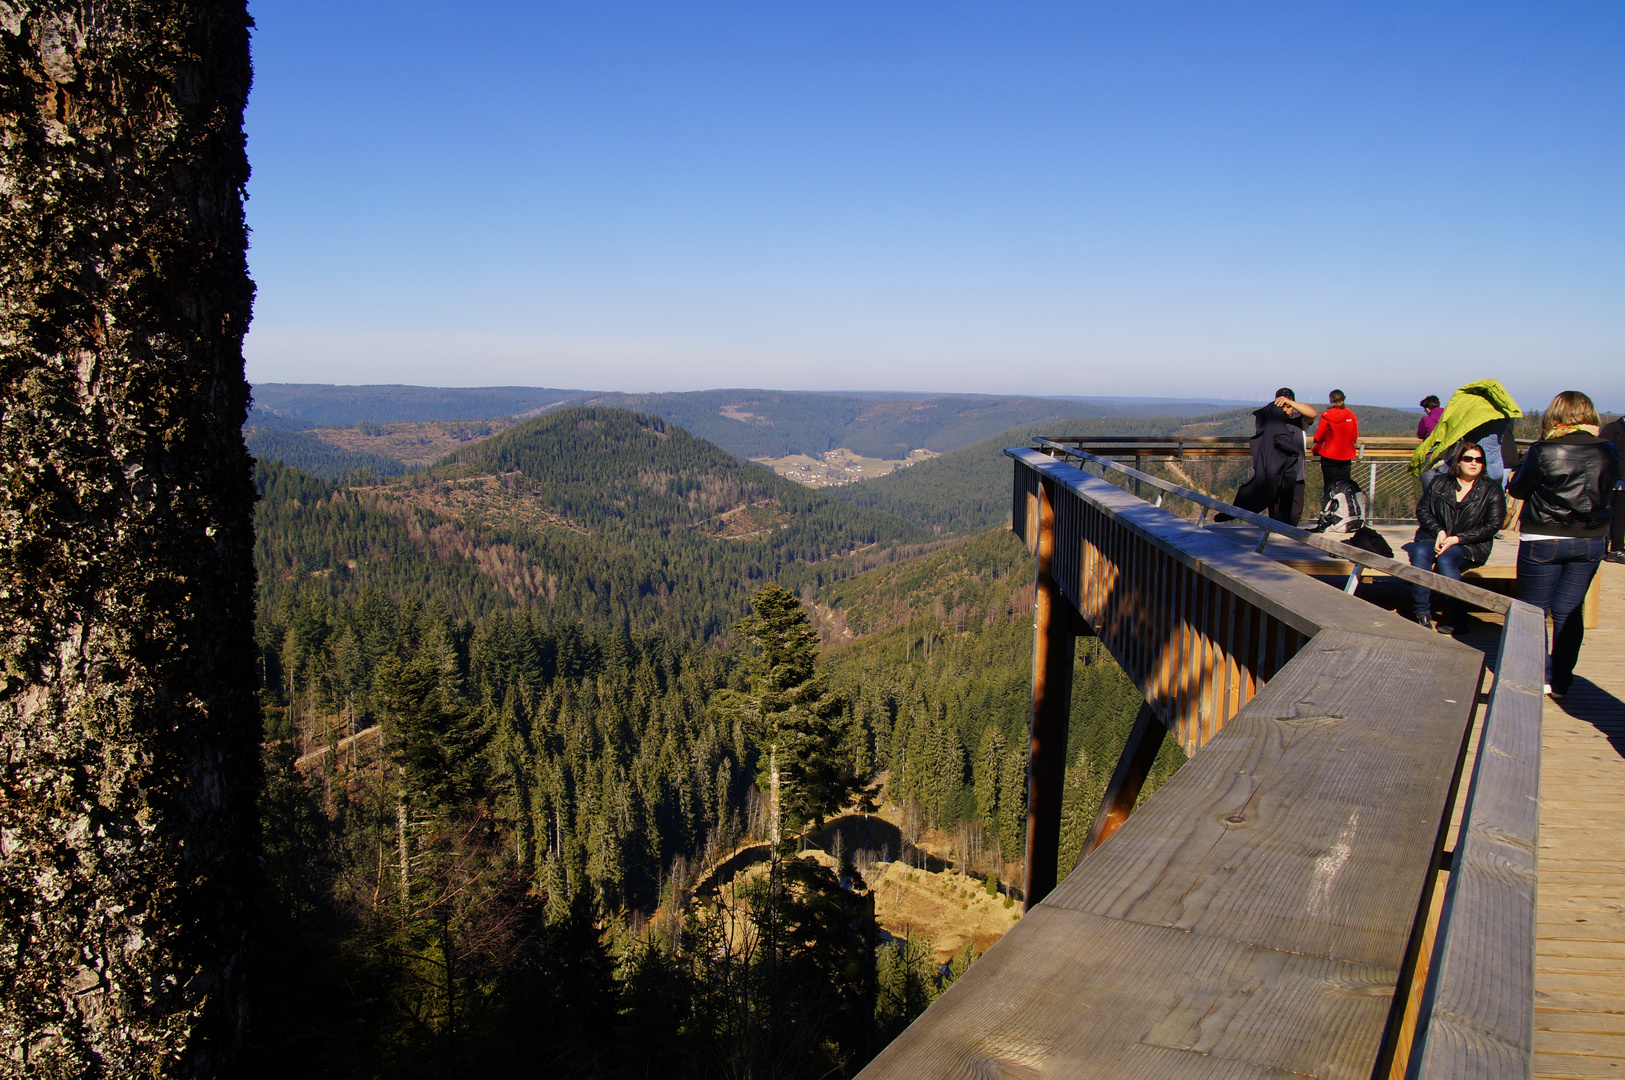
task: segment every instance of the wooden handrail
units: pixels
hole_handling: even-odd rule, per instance
[[[1011,525],[1031,546],[1049,543],[1052,584],[1142,688],[1160,723],[1138,723],[1112,788],[1164,727],[1192,747],[1192,759],[1138,810],[1116,806],[1118,828],[863,1073],[865,1077],[1211,1075],[1417,1076],[1526,1075],[1532,1016],[1533,877],[1504,872],[1514,855],[1533,860],[1531,767],[1538,778],[1538,696],[1527,683],[1545,656],[1538,611],[1508,603],[1499,680],[1491,697],[1435,949],[1424,949],[1433,895],[1484,664],[1482,654],[1255,554],[1043,452],[1007,450],[1016,461]]]
[[[1178,436],[1156,437],[1116,436],[1050,436],[1048,441],[1080,448],[1096,448],[1103,454],[1112,456],[1163,457],[1178,459],[1197,457],[1246,457],[1251,455],[1251,440],[1244,436]],[[1420,441],[1414,438],[1399,436],[1367,436],[1358,440],[1358,459],[1363,460],[1409,460]]]
[[[1531,1075],[1534,1022],[1534,961],[1536,938],[1537,868],[1545,617],[1537,608],[1519,602],[1507,613],[1496,676],[1458,834],[1408,1075],[1410,1080],[1524,1080]]]
[[[1048,437],[1033,440],[1042,447],[1117,471],[1169,493],[1256,526],[1268,533],[1281,536],[1335,555],[1339,558],[1455,598],[1480,609],[1505,614],[1513,601],[1506,596],[1399,561],[1241,508],[1201,492],[1174,484],[1107,458],[1095,455]]]

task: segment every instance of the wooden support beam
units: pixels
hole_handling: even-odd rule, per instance
[[[1108,838],[1129,816],[1168,731],[1149,705],[1142,705],[1105,793],[1089,833],[1079,853],[1079,862]]]
[[[1036,544],[1037,560],[1034,619],[1033,687],[1026,856],[1025,909],[1029,910],[1056,886],[1061,816],[1077,617],[1058,587],[1053,571],[1055,547],[1054,483],[1046,478],[1040,485],[1037,500]]]

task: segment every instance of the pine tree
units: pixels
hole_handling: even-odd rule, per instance
[[[839,809],[859,784],[850,763],[842,754],[841,701],[829,692],[816,663],[818,636],[796,596],[775,584],[767,584],[753,597],[753,613],[738,624],[738,635],[758,651],[747,665],[748,689],[720,692],[713,700],[717,716],[726,723],[738,718],[768,758],[771,811],[771,841],[778,844],[781,809],[799,821],[819,823]]]

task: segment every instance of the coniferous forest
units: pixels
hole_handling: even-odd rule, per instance
[[[944,538],[908,517],[834,500],[734,458],[657,418],[601,408],[568,408],[506,430],[419,474],[333,485],[272,460],[257,467],[258,658],[265,726],[263,945],[257,958],[253,1068],[270,1076],[851,1076],[974,960],[969,944],[945,964],[925,932],[892,935],[877,921],[874,882],[891,862],[973,874],[999,894],[1018,888],[1024,831],[1032,566],[1006,531]],[[1080,646],[1063,858],[1074,859],[1141,697],[1106,655]],[[818,827],[876,813],[895,824],[896,846],[848,847]],[[1178,767],[1174,749],[1153,780]]]

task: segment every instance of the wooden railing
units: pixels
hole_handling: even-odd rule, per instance
[[[1337,553],[1505,615],[1498,679],[1488,702],[1454,852],[1445,851],[1484,670],[1483,655],[1162,511],[1056,457],[1061,448],[1016,449],[1012,525],[1038,555],[1027,916],[867,1069],[864,1076],[1527,1076],[1533,1024],[1534,865],[1543,625],[1536,609],[1349,548]],[[1143,689],[1149,705],[1122,755],[1076,870],[1054,887],[1073,636],[1094,632]],[[1190,762],[1130,815],[1148,761],[1167,730],[1193,753]],[[1258,524],[1262,534],[1314,545],[1331,544],[1140,473],[1136,478]],[[1081,465],[1136,472],[1067,447]],[[1440,904],[1433,894],[1442,869],[1450,875]]]
[[[1126,436],[1057,436],[1044,440],[1053,445],[1061,445],[1103,457],[1165,457],[1177,459],[1205,457],[1248,457],[1251,453],[1251,439],[1244,436],[1172,436],[1163,438]],[[1409,437],[1391,436],[1375,436],[1360,439],[1358,443],[1358,460],[1408,460],[1421,440]]]
[[[1411,437],[1369,436],[1358,441],[1351,475],[1368,497],[1368,520],[1378,523],[1411,522],[1420,489],[1419,480],[1409,472],[1409,461],[1420,440]],[[1137,470],[1144,470],[1155,463],[1168,464],[1176,475],[1192,462],[1207,459],[1250,458],[1253,440],[1238,436],[1123,437],[1067,436],[1045,440],[1052,446],[1085,452],[1094,457],[1132,462]],[[1319,492],[1318,470],[1311,469],[1307,474],[1313,492]],[[1141,494],[1141,485],[1134,485],[1136,494]]]

